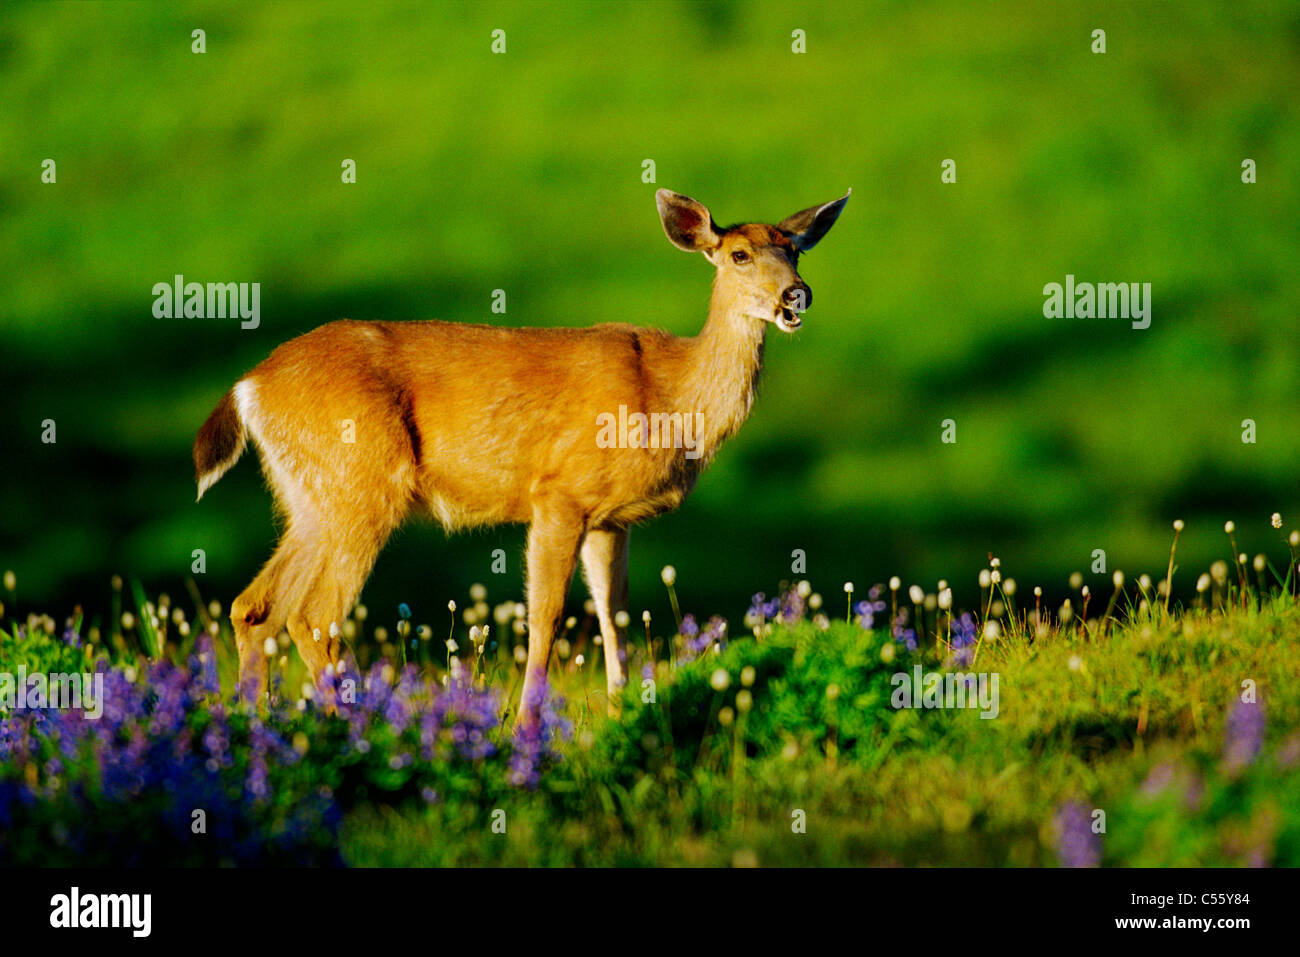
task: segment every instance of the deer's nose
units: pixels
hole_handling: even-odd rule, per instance
[[[782,304],[798,311],[803,311],[810,307],[812,299],[811,289],[801,281],[786,288],[782,294]]]

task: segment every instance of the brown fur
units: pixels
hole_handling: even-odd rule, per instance
[[[568,585],[581,556],[604,636],[611,710],[624,680],[625,636],[613,620],[626,605],[629,526],[680,505],[724,439],[736,431],[750,411],[762,363],[764,336],[783,291],[801,285],[790,240],[773,226],[747,225],[719,234],[706,208],[663,190],[658,201],[672,242],[705,253],[718,267],[708,320],[699,336],[681,337],[618,323],[582,328],[509,328],[446,322],[332,322],[282,345],[227,393],[199,433],[193,450],[201,494],[237,459],[246,435],[254,441],[286,524],[270,562],[231,606],[244,684],[257,693],[265,683],[264,641],[286,627],[314,676],[339,659],[331,625],[340,627],[389,535],[416,508],[428,511],[449,529],[501,523],[527,523],[529,656],[519,720],[532,721]],[[602,448],[596,443],[598,415],[631,412],[703,413],[698,459],[679,448]],[[729,257],[742,246],[753,260],[742,268]]]
[[[196,473],[196,483],[201,483],[204,477],[210,473],[224,470],[222,466],[237,457],[242,449],[242,431],[232,393],[227,393],[201,427],[194,446],[194,458]]]

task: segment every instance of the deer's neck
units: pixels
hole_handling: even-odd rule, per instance
[[[701,459],[707,463],[722,442],[736,431],[748,416],[755,397],[762,366],[766,323],[756,321],[744,314],[728,290],[715,281],[707,322],[701,333],[691,341],[689,356],[679,388],[679,408],[702,412],[700,437]]]

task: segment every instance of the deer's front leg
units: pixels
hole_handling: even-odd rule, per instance
[[[540,710],[546,687],[547,671],[552,643],[559,623],[585,531],[583,517],[577,508],[567,503],[548,503],[534,506],[533,521],[529,530],[527,550],[527,598],[529,631],[528,656],[519,709],[516,719],[516,728],[535,726],[540,718]]]
[[[628,585],[629,532],[625,529],[613,530],[592,530],[587,535],[581,549],[581,556],[587,582],[600,625],[606,665],[607,683],[607,709],[610,717],[617,717],[621,708],[623,688],[627,681],[626,664],[627,651],[625,629],[617,627],[616,616],[627,609]]]

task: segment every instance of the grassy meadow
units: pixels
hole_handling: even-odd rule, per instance
[[[460,866],[466,865],[879,866],[1300,866],[1300,617],[1293,543],[1278,549],[1285,574],[1221,561],[1197,578],[1195,603],[1168,608],[1162,583],[1116,575],[1112,591],[1094,598],[1086,585],[1055,609],[1018,585],[997,559],[984,571],[981,609],[956,613],[949,587],[915,593],[896,582],[820,594],[806,581],[784,583],[773,599],[757,593],[743,621],[695,618],[632,622],[631,676],[618,721],[607,718],[601,651],[590,614],[565,622],[539,727],[532,733],[511,732],[524,656],[518,608],[480,586],[439,620],[419,623],[404,604],[390,622],[361,605],[342,631],[356,658],[313,688],[288,641],[269,647],[270,700],[254,705],[233,695],[237,666],[232,635],[216,604],[124,595],[121,625],[106,632],[34,614],[0,634],[0,657],[11,670],[101,674],[104,711],[11,708],[0,726],[0,863],[12,865],[243,865]],[[981,676],[966,702],[899,698],[914,673]]]

